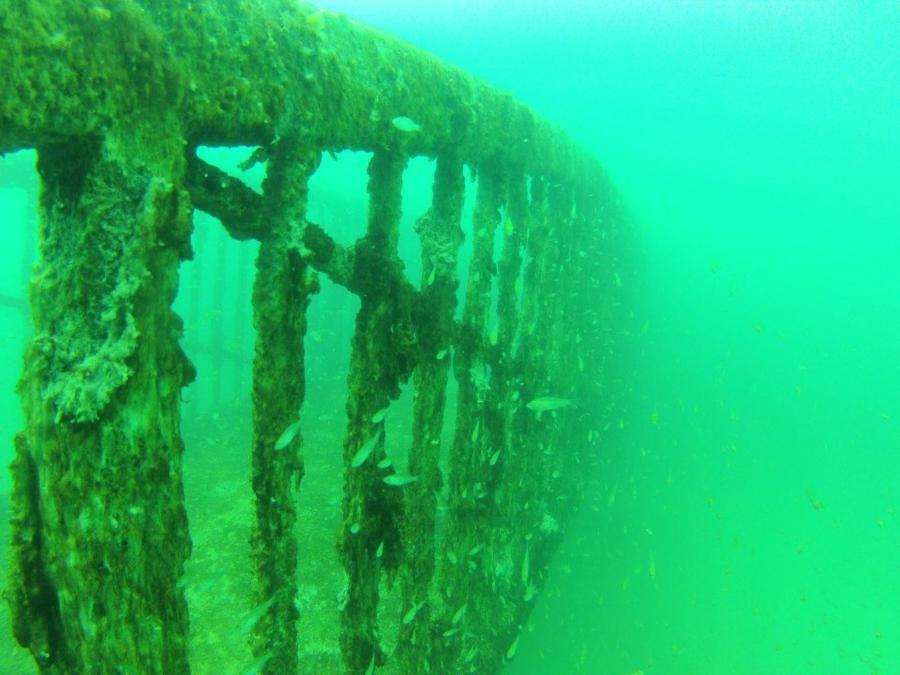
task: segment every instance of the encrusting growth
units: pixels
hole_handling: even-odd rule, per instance
[[[109,0],[86,7],[76,0],[5,3],[0,12],[5,37],[0,42],[0,152],[36,148],[41,182],[39,260],[29,294],[34,327],[19,388],[25,416],[13,466],[13,548],[7,586],[16,636],[44,673],[188,673],[188,609],[181,580],[191,547],[182,486],[179,393],[195,376],[178,344],[182,322],[169,308],[177,290],[179,262],[190,257],[191,211],[197,207],[219,218],[232,237],[260,241],[252,309],[257,338],[253,378],[252,485],[255,499],[253,616],[246,629],[260,674],[298,673],[297,558],[309,553],[293,535],[303,471],[304,340],[307,306],[322,273],[361,298],[350,366],[340,556],[348,579],[341,603],[341,650],[347,673],[493,673],[516,654],[517,640],[600,441],[612,353],[607,328],[620,320],[628,223],[603,169],[559,131],[513,98],[403,42],[293,0],[175,2],[154,0]],[[368,227],[356,243],[344,247],[306,216],[307,185],[323,152],[370,150]],[[418,286],[405,279],[397,250],[404,168],[417,155],[436,159],[432,205],[416,225],[424,265]],[[256,145],[253,161],[268,162],[262,196],[196,157],[198,145]],[[399,472],[384,455],[386,410],[411,378],[416,390],[408,469]],[[380,583],[399,581],[402,609],[392,622],[397,644],[386,644],[378,612]],[[463,205],[467,190],[476,190],[471,255],[463,260]],[[456,318],[460,261],[468,267],[460,319]],[[451,374],[460,387],[455,411],[447,409],[446,393]],[[442,449],[443,418],[453,414],[453,441]]]

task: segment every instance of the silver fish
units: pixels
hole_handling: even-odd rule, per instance
[[[421,131],[421,126],[409,117],[403,116],[399,116],[392,119],[391,124],[397,129],[405,133],[412,133]]]
[[[248,635],[256,625],[269,610],[275,601],[275,595],[274,595],[250,612],[246,617],[244,622],[241,624],[240,629],[241,634]]]
[[[516,653],[519,640],[519,636],[518,635],[510,645],[506,652],[506,659],[510,660],[514,657]]]
[[[360,447],[351,460],[351,468],[359,468],[369,458],[377,444],[383,432],[380,430]]]
[[[544,412],[551,411],[574,406],[575,404],[573,400],[569,399],[560,398],[552,396],[544,396],[532,400],[526,404],[527,408],[535,412]]]
[[[249,669],[243,675],[259,675],[263,670],[266,665],[274,656],[274,651],[269,651],[262,656],[256,659],[251,665]]]
[[[281,450],[288,446],[298,433],[301,425],[300,420],[297,420],[289,425],[281,434],[276,441],[274,445],[275,450]]]
[[[418,480],[418,476],[399,474],[392,474],[385,477],[383,480],[387,485],[401,487],[415,482]]]
[[[422,601],[413,605],[406,613],[402,619],[403,626],[412,622],[418,612],[424,605],[426,601]]]

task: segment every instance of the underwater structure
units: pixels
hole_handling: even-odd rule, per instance
[[[305,311],[322,273],[360,298],[350,366],[340,551],[348,582],[341,604],[341,651],[347,673],[494,673],[515,653],[517,639],[602,439],[613,326],[621,309],[617,250],[626,224],[616,195],[600,165],[552,125],[509,96],[394,38],[296,1],[48,0],[2,3],[0,51],[0,152],[34,148],[40,180],[38,260],[29,286],[33,330],[19,387],[26,423],[14,444],[11,551],[7,587],[15,635],[44,673],[188,673],[189,612],[181,577],[192,547],[183,494],[179,394],[195,373],[179,345],[183,323],[172,310],[180,262],[191,257],[192,209],[213,214],[234,238],[260,241],[252,306],[256,336],[253,381],[252,483],[256,522],[252,540],[255,574],[252,604],[265,609],[249,637],[259,673],[298,673],[297,560],[305,548],[292,535],[302,481]],[[323,152],[370,150],[367,230],[353,246],[343,246],[305,217],[307,183]],[[402,172],[416,155],[436,160],[432,206],[416,225],[424,259],[421,285],[408,282],[397,254]],[[399,473],[384,460],[383,412],[408,379],[416,386],[408,472]],[[258,146],[252,161],[267,162],[262,195],[196,156],[197,146]],[[477,178],[472,247],[461,319],[455,319],[465,167]],[[386,578],[400,586],[403,606],[396,644],[387,650],[379,636],[379,583]],[[459,389],[450,448],[440,444],[450,369]]]

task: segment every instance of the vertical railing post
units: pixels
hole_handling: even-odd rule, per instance
[[[300,451],[299,412],[305,394],[304,341],[309,296],[317,290],[316,278],[299,249],[304,224],[308,179],[318,163],[318,153],[295,140],[283,139],[270,160],[264,191],[268,231],[259,248],[253,292],[253,314],[256,336],[253,376],[253,452],[252,485],[255,497],[256,520],[251,542],[257,572],[256,603],[260,610],[259,618],[252,630],[251,647],[262,672],[272,675],[291,675],[297,672],[297,544],[294,531],[296,519],[295,493],[304,473]]]
[[[13,473],[13,547],[9,584],[15,636],[29,649],[42,671],[57,673],[99,673],[139,667],[146,673],[187,674],[188,607],[178,582],[191,547],[184,504],[181,468],[183,447],[179,434],[179,392],[194,374],[177,344],[182,323],[169,308],[176,292],[178,263],[190,254],[190,204],[183,188],[182,137],[169,119],[110,129],[102,139],[76,140],[39,148],[39,171],[42,179],[40,259],[30,290],[34,329],[20,386],[26,426],[17,439]]]
[[[380,470],[376,464],[384,455],[384,436],[382,422],[376,414],[399,396],[399,384],[408,378],[413,366],[414,335],[411,322],[412,296],[400,282],[403,277],[397,251],[402,179],[407,157],[398,151],[378,150],[369,163],[369,212],[367,233],[356,243],[353,286],[361,300],[353,341],[348,381],[347,432],[344,444],[345,473],[342,529],[339,546],[341,559],[348,576],[348,585],[342,603],[341,649],[346,667],[350,675],[361,675],[371,666],[384,664],[386,658],[378,640],[377,619],[380,573],[395,574],[402,558],[399,530],[403,487],[386,484],[383,479],[391,470]],[[357,455],[368,442],[373,444],[368,459],[355,466]]]
[[[496,421],[496,411],[487,412],[494,401],[490,386],[491,380],[487,323],[490,306],[491,279],[494,273],[493,250],[495,232],[500,220],[500,209],[504,201],[504,185],[499,167],[490,164],[480,168],[473,224],[474,239],[462,320],[457,338],[453,367],[459,385],[454,438],[449,460],[448,512],[441,586],[445,591],[448,615],[458,638],[444,643],[438,671],[450,673],[460,660],[478,671],[489,672],[497,650],[485,649],[494,627],[490,625],[494,602],[489,586],[491,523],[494,506],[487,493],[486,468],[494,451],[490,445]]]
[[[438,494],[442,487],[442,476],[438,465],[453,333],[453,318],[456,302],[458,250],[463,238],[460,222],[464,196],[463,165],[455,155],[438,157],[435,174],[432,207],[416,226],[422,244],[423,262],[420,307],[417,324],[419,358],[415,373],[415,389],[413,439],[409,455],[409,473],[418,476],[418,481],[407,488],[402,531],[405,557],[402,573],[402,604],[406,612],[418,607],[408,622],[402,624],[398,649],[402,672],[426,672],[432,665],[432,619],[437,613],[430,605],[430,586],[435,568],[435,541]]]

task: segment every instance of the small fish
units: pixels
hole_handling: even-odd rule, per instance
[[[446,357],[447,353],[447,349],[443,349],[439,351],[438,351],[435,357],[438,361],[442,360]]]
[[[300,420],[297,420],[289,425],[281,434],[276,441],[274,445],[275,450],[281,450],[288,446],[298,434],[301,425]]]
[[[458,624],[465,614],[467,609],[467,603],[464,603],[454,614],[451,619],[451,624],[454,625]]]
[[[406,474],[391,474],[383,479],[384,483],[391,486],[401,487],[415,482],[418,480],[418,476],[414,476]]]
[[[377,548],[375,554],[376,558],[381,558],[383,554],[384,547],[384,543],[382,540]]]
[[[240,632],[245,635],[250,633],[256,625],[271,607],[275,599],[274,594],[273,596],[250,612],[247,616],[245,620],[241,625]]]
[[[516,655],[519,639],[518,635],[510,645],[506,652],[506,658],[511,659]]]
[[[405,116],[397,116],[392,119],[391,124],[397,129],[405,133],[413,133],[421,131],[422,127],[420,125],[410,118]]]
[[[364,464],[373,451],[382,435],[382,431],[380,430],[360,447],[353,457],[351,463],[351,468],[357,468]]]
[[[406,625],[412,622],[418,612],[424,605],[425,601],[424,600],[416,604],[415,604],[407,611],[402,620],[403,625]]]
[[[373,424],[377,424],[381,423],[384,419],[388,411],[388,407],[385,407],[378,411],[372,416],[371,420]]]
[[[274,651],[270,651],[255,660],[247,671],[245,671],[244,675],[257,675],[262,672],[267,663],[274,657]]]
[[[489,465],[492,466],[496,465],[497,462],[499,458],[502,448],[494,452],[489,461]]]
[[[392,464],[392,460],[386,457],[377,463],[377,469],[384,469],[389,468]]]
[[[560,398],[552,396],[547,396],[534,399],[526,404],[527,408],[535,412],[544,412],[551,411],[574,406],[575,404],[573,400],[569,399]]]

